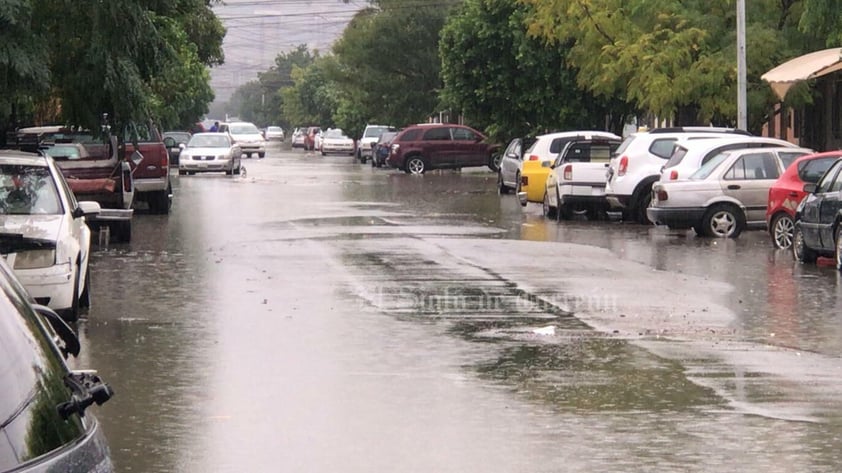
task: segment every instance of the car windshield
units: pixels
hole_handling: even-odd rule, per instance
[[[226,148],[230,146],[228,138],[223,135],[203,135],[199,134],[193,136],[189,142],[187,147],[198,148],[196,147],[219,148]]]
[[[259,134],[259,131],[255,125],[251,124],[239,124],[235,125],[230,125],[230,133],[235,134]]]
[[[380,137],[384,132],[388,131],[388,126],[379,126],[377,127],[368,127],[364,133],[364,137]]]
[[[55,183],[49,170],[46,166],[40,166],[9,164],[0,165],[0,213],[8,215],[55,214],[60,214],[63,210],[59,200],[59,195]]]
[[[178,143],[186,143],[190,140],[191,136],[189,133],[169,132],[164,134],[164,138],[169,137],[174,139]]]
[[[694,180],[703,180],[710,176],[717,167],[725,160],[730,156],[730,152],[723,152],[716,155],[707,162],[705,164],[689,177],[689,179]]]
[[[269,126],[267,129],[267,131],[272,132],[280,132],[281,130],[281,128],[276,126]]]
[[[43,151],[49,156],[59,159],[69,159],[73,160],[77,159],[81,159],[81,154],[79,150],[76,146],[72,145],[56,145],[47,148]]]
[[[346,137],[341,129],[329,129],[325,134],[325,138],[340,139],[346,138]]]

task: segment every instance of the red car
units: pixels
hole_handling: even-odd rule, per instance
[[[793,162],[769,190],[766,217],[767,227],[775,247],[779,249],[787,249],[791,247],[793,236],[794,225],[793,221],[796,209],[805,195],[803,188],[806,183],[816,183],[836,159],[842,156],[842,151],[832,151],[802,156]]]

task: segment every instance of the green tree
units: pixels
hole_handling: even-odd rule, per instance
[[[607,126],[619,133],[631,108],[621,101],[594,95],[581,89],[576,82],[576,71],[567,65],[566,56],[570,48],[567,42],[551,45],[528,35],[525,20],[531,7],[506,0],[468,0],[450,17],[441,34],[440,48],[444,86],[442,97],[445,104],[463,113],[470,123],[501,139],[554,129],[603,129]]]
[[[662,118],[672,118],[679,124],[717,124],[734,125],[736,121],[736,63],[735,8],[732,0],[691,0],[680,2],[668,0],[519,0],[535,8],[528,19],[530,33],[554,44],[573,42],[568,59],[579,71],[577,79],[579,85],[598,95],[619,96],[641,108]],[[773,66],[778,58],[811,43],[810,37],[798,34],[797,27],[799,2],[789,1],[759,0],[752,3],[747,20],[747,49],[750,129],[758,130],[774,98],[766,84],[761,83],[759,76]]]
[[[319,125],[325,127],[331,127],[335,126],[333,115],[337,107],[336,90],[328,80],[325,71],[332,66],[332,57],[317,57],[313,63],[304,68],[293,66],[291,73],[293,85],[286,87],[281,90],[283,105],[283,112],[289,121],[298,125]]]

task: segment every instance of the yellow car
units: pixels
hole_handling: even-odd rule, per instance
[[[566,132],[556,132],[538,136],[533,144],[523,153],[518,194],[519,201],[524,207],[528,202],[543,203],[547,178],[549,176],[551,163],[568,142],[585,139],[589,140],[595,137],[613,138],[617,136],[609,132],[595,131],[568,131]]]

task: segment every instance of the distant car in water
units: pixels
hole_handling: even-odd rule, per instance
[[[277,126],[268,126],[264,132],[264,136],[267,141],[284,141],[285,137],[284,131],[281,127]]]
[[[355,144],[354,140],[344,134],[342,130],[338,128],[333,128],[327,130],[323,135],[320,144],[320,151],[323,156],[329,154],[345,154],[354,155],[355,148]]]
[[[176,167],[178,166],[180,153],[185,147],[192,135],[190,132],[174,131],[168,131],[163,134],[163,139],[169,154],[170,165]]]
[[[198,133],[192,136],[186,147],[181,153],[179,165],[179,175],[194,174],[198,172],[223,172],[228,175],[241,173],[242,150],[239,144],[234,141],[229,134],[221,132]]]

